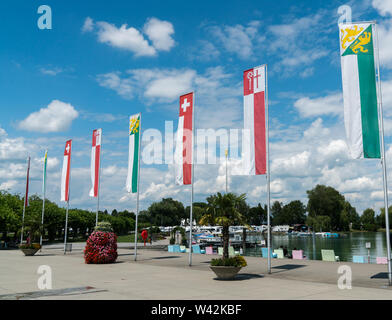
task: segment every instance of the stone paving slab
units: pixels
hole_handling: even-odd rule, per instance
[[[134,261],[133,249],[118,249],[119,257],[117,263],[102,265],[85,265],[81,251],[65,255],[59,249],[44,250],[32,257],[26,257],[18,250],[0,250],[0,295],[14,295],[24,293],[31,293],[23,298],[41,299],[95,299],[156,299],[160,300],[197,299],[215,300],[220,299],[238,300],[247,299],[392,299],[392,290],[387,285],[387,279],[370,279],[372,275],[387,271],[385,265],[375,265],[313,261],[299,261],[288,259],[272,259],[272,274],[267,274],[267,259],[253,257],[246,257],[249,266],[243,268],[236,281],[218,281],[209,267],[210,258],[217,256],[193,255],[193,266],[188,266],[188,254],[180,254],[149,250],[138,250],[138,261]],[[40,265],[51,266],[53,279],[53,292],[42,293],[37,286],[38,277],[37,270]],[[337,270],[340,265],[349,265],[352,269],[353,277],[352,290],[340,290],[337,285],[338,274]],[[64,292],[83,287],[93,287],[97,292]]]

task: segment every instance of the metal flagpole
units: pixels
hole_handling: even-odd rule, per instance
[[[192,237],[193,219],[193,195],[194,191],[193,182],[193,173],[194,167],[192,162],[192,176],[191,193],[191,197],[190,216],[190,230],[189,249],[189,266],[193,265],[192,264]]]
[[[389,222],[388,192],[387,182],[386,161],[385,155],[384,136],[383,118],[382,101],[381,81],[380,76],[379,46],[377,24],[373,23],[374,27],[376,36],[377,48],[376,60],[377,76],[377,82],[378,98],[378,108],[380,128],[381,154],[381,159],[383,174],[384,203],[385,211],[386,235],[387,249],[388,271],[388,277],[389,285],[392,285],[391,255],[390,237]]]
[[[26,197],[28,197],[27,191],[28,189],[28,180],[30,165],[30,156],[28,156],[27,163],[27,167],[26,184],[26,190],[24,200],[23,212],[22,219],[21,239],[20,244],[24,243],[23,242],[24,223],[24,222],[26,206]]]
[[[266,163],[267,179],[267,219],[268,231],[267,235],[268,255],[267,262],[268,260],[268,273],[271,274],[271,237],[270,214],[270,177],[269,154],[269,127],[268,104],[268,82],[267,69],[267,65],[265,65],[265,81],[266,85],[265,89],[266,93],[266,144],[266,155],[267,159]]]
[[[69,173],[68,190],[68,198],[67,202],[66,217],[65,227],[64,234],[64,254],[66,254],[67,235],[68,223],[68,217],[69,207],[70,189],[71,165],[71,160],[69,163]],[[71,155],[71,153],[69,153],[69,158]],[[71,149],[72,151],[72,146]]]
[[[225,150],[226,162],[226,169],[225,167],[226,171],[226,194],[228,191],[228,149]]]
[[[135,243],[135,249],[134,261],[138,260],[137,259],[137,247],[138,229],[138,225],[139,205],[139,192],[140,172],[140,148],[141,128],[141,113],[139,113],[139,135],[138,154],[138,168],[137,187],[137,194],[136,211],[135,230],[135,239],[134,237]]]
[[[44,229],[43,228],[44,222],[44,218],[45,202],[45,194],[44,192],[43,201],[42,212],[41,227],[42,231],[41,229],[40,240],[40,251],[42,251],[42,242],[43,236],[42,234]]]
[[[191,195],[190,216],[190,229],[189,250],[189,266],[192,266],[192,238],[193,218],[193,205],[194,185],[194,129],[195,131],[194,124],[194,117],[195,111],[194,113],[195,105],[195,92],[193,92],[193,96],[192,117],[192,158],[192,164],[191,169],[192,167],[191,180]]]
[[[97,200],[97,204],[96,221],[96,227],[98,223],[99,206],[99,202],[100,186],[100,180],[101,164],[101,160],[102,142],[102,129],[100,132],[100,147],[99,164],[98,181],[98,187]]]
[[[23,244],[23,240],[24,224],[25,208],[25,199],[24,201],[23,211],[22,222],[21,237],[20,244]]]
[[[47,157],[47,151],[46,149],[45,153],[43,173],[43,202],[42,211],[41,226],[40,241],[40,251],[42,251],[42,238],[43,238],[42,234],[44,229],[43,230],[44,218],[45,203],[46,193],[46,171],[45,164]]]
[[[97,202],[96,217],[96,227],[98,223],[98,219],[99,205],[99,190],[98,191],[97,198]],[[99,187],[97,188],[99,189]]]
[[[68,220],[68,216],[69,206],[69,200],[67,201],[66,218],[64,234],[64,254],[66,254],[66,250],[67,238]]]

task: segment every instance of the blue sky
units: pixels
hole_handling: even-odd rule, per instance
[[[365,161],[349,159],[345,142],[337,20],[339,5],[351,6],[353,21],[376,19],[379,23],[387,152],[387,161],[392,158],[391,140],[392,128],[392,1],[371,0],[355,1],[167,1],[148,1],[144,2],[112,1],[79,2],[75,1],[5,1],[0,3],[0,32],[2,45],[0,52],[0,189],[22,193],[24,188],[25,160],[28,153],[32,155],[31,192],[41,194],[42,159],[45,148],[49,149],[48,198],[59,203],[60,176],[63,148],[67,139],[73,138],[71,190],[71,207],[95,209],[95,201],[88,197],[91,138],[92,130],[101,127],[103,131],[103,142],[101,208],[135,209],[135,197],[125,193],[127,157],[127,116],[142,111],[144,129],[153,128],[163,132],[165,121],[174,121],[174,130],[177,126],[179,95],[196,89],[196,128],[230,129],[242,127],[242,71],[261,64],[268,63],[269,79],[272,199],[286,202],[297,199],[306,200],[306,191],[321,183],[336,187],[360,212],[368,206],[377,209],[383,205],[380,164],[377,160]],[[142,162],[141,209],[163,197],[172,197],[188,204],[190,188],[174,186],[173,167],[166,165],[148,165]],[[195,171],[195,199],[202,200],[211,193],[224,190],[224,163],[213,165],[197,165]],[[230,190],[239,193],[246,192],[250,204],[265,203],[265,177],[246,177],[230,176]],[[52,30],[39,30],[37,9],[44,3],[52,8]],[[234,158],[230,163],[231,168],[238,164]]]

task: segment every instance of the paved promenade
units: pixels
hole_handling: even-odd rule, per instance
[[[32,257],[25,257],[20,250],[0,250],[0,299],[166,299],[319,299],[392,299],[392,288],[388,288],[385,273],[387,269],[385,265],[356,264],[345,262],[338,263],[317,261],[302,261],[287,259],[272,259],[272,274],[267,274],[267,259],[246,256],[248,267],[242,269],[235,281],[224,281],[214,280],[215,276],[209,268],[210,256],[193,254],[193,267],[188,267],[188,254],[179,254],[160,251],[138,249],[138,262],[134,261],[133,250],[120,248],[117,263],[105,265],[85,265],[81,249],[64,256],[60,249],[44,248],[42,252]],[[49,265],[52,270],[52,290],[39,290],[37,284],[38,277],[37,270],[40,265]],[[337,285],[339,275],[338,267],[342,265],[350,266],[352,270],[352,289],[340,290]]]

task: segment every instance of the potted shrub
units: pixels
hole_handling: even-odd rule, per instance
[[[114,232],[109,222],[100,222],[95,228],[94,230],[87,240],[86,245],[84,252],[85,264],[100,264],[111,263],[115,262],[118,256],[117,251],[117,236]]]
[[[207,198],[207,202],[208,202],[205,214],[201,218],[199,223],[202,225],[218,225],[222,226],[223,256],[221,259],[215,259],[211,260],[211,269],[217,274],[218,278],[225,279],[232,279],[242,267],[246,266],[246,262],[244,258],[238,256],[229,258],[229,227],[232,225],[243,225],[248,228],[247,220],[245,215],[241,213],[241,209],[246,205],[245,200],[245,194],[237,195],[233,193],[222,194],[218,192],[217,194]]]
[[[247,266],[247,263],[245,259],[241,256],[234,256],[236,257],[224,258],[213,259],[212,258],[210,267],[216,275],[217,275],[218,279],[227,280],[233,279],[236,275],[241,269],[243,267]]]
[[[41,233],[41,228],[42,228],[40,219],[37,216],[33,215],[29,215],[31,216],[26,216],[26,221],[24,230],[27,234],[26,243],[22,243],[19,245],[19,249],[26,255],[24,256],[31,256],[35,255],[37,251],[41,249],[41,244],[40,246],[39,241]]]
[[[35,255],[35,254],[41,247],[42,246],[38,243],[32,243],[27,244],[23,244],[19,245],[20,250],[26,255],[24,256],[31,256]]]

